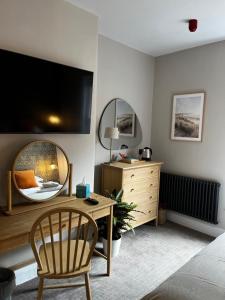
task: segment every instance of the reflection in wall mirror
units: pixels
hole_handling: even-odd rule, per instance
[[[116,98],[109,102],[105,108],[103,112],[100,120],[99,127],[98,131],[99,139],[103,147],[110,150],[110,140],[104,137],[105,129],[107,127],[118,127],[119,131],[119,139],[112,139],[112,150],[126,149],[130,148],[131,149],[137,147],[141,143],[142,139],[142,132],[140,123],[138,118],[135,112],[131,106],[124,100],[119,98]]]
[[[26,198],[32,201],[45,201],[55,197],[61,192],[68,178],[69,170],[69,166],[68,159],[62,148],[50,141],[34,141],[25,146],[18,154],[14,162],[13,167],[12,174],[16,189]]]

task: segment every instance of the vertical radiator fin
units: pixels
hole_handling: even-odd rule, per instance
[[[218,224],[217,217],[220,185],[217,181],[206,180],[184,176],[176,175],[162,172],[160,178],[160,203],[170,209],[189,216],[200,219],[213,224]]]

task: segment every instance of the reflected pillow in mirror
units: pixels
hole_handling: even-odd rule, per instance
[[[38,187],[37,183],[35,179],[35,177],[34,170],[23,170],[19,171],[14,171],[15,178],[17,186],[21,189],[25,189],[34,187]]]

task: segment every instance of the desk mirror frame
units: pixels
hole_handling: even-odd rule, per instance
[[[52,200],[61,194],[64,188],[68,181],[68,190],[69,192],[67,196],[71,197],[72,195],[72,171],[73,167],[71,163],[69,163],[69,160],[64,150],[57,144],[51,141],[47,140],[36,140],[31,142],[30,142],[25,145],[18,151],[13,163],[12,170],[8,171],[8,178],[7,201],[7,205],[5,213],[9,215],[14,214],[18,214],[15,212],[13,213],[13,190],[12,183],[13,183],[16,190],[16,191],[32,204],[37,204],[46,203],[50,201],[48,200]],[[49,143],[50,143],[54,145],[60,149],[65,157],[67,162],[68,170],[66,178],[64,183],[62,187],[57,193],[50,197],[42,201],[36,201],[25,195],[21,192],[17,185],[14,173],[15,169],[16,162],[21,152],[29,146],[35,143],[40,143],[38,142]],[[28,204],[21,203],[23,204],[18,204],[17,207],[20,206],[24,206],[26,211],[33,210],[34,210],[34,208],[30,208],[30,210]]]

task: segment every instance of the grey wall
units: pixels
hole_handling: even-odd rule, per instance
[[[6,49],[62,63],[96,72],[97,66],[97,34],[98,30],[97,25],[98,21],[96,17],[89,13],[77,8],[70,4],[62,0],[0,0],[0,48]],[[75,185],[82,180],[83,176],[86,176],[86,180],[93,186],[94,175],[95,147],[95,137],[96,105],[95,88],[94,88],[92,112],[91,134],[87,135],[56,135],[52,134],[46,135],[0,135],[0,202],[3,203],[6,198],[5,187],[7,170],[11,168],[13,160],[17,151],[25,144],[31,140],[42,139],[53,141],[61,146],[67,154],[69,159],[74,165],[74,174],[73,189],[75,192]],[[11,265],[20,261],[29,258],[29,254],[25,251],[21,251],[11,257],[10,253],[0,258],[0,265]],[[17,99],[12,99],[12,103]]]
[[[215,226],[173,213],[169,213],[169,218],[184,225],[215,235],[221,233],[225,227],[225,192],[224,188],[225,180],[225,157],[224,153],[225,145],[225,137],[224,133],[225,125],[225,86],[224,82],[225,74],[225,42],[221,42],[184,51],[156,58],[155,87],[153,109],[152,144],[156,159],[164,161],[164,169],[178,174],[184,174],[218,180],[222,185],[219,209],[219,225]],[[192,142],[172,141],[170,137],[172,104],[172,96],[174,93],[195,92],[198,91],[206,91],[206,98],[203,131],[203,138],[202,142]]]
[[[154,58],[109,39],[100,35],[99,37],[98,54],[98,74],[97,97],[97,108],[96,115],[97,121],[96,125],[98,125],[100,117],[104,108],[111,99],[116,98],[121,98],[127,101],[131,105],[140,121],[143,133],[143,138],[141,146],[149,146],[151,138],[151,123],[152,105],[154,76]],[[96,151],[95,162],[96,166],[95,187],[98,192],[99,186],[99,169],[98,167],[101,163],[109,160],[109,151],[103,148],[96,137]]]
[[[0,48],[6,49],[50,60],[93,71],[97,70],[97,18],[89,13],[77,8],[71,4],[61,0],[23,0],[19,1],[15,0],[0,0]],[[87,181],[93,184],[94,147],[95,131],[95,110],[96,98],[94,89],[92,116],[91,135],[56,135],[52,134],[46,135],[0,135],[0,174],[1,178],[5,177],[6,172],[10,167],[15,154],[20,148],[24,144],[31,140],[38,139],[49,139],[59,144],[65,151],[69,158],[70,162],[74,163],[74,189],[76,183],[81,181],[84,175],[87,177]],[[0,180],[0,188],[1,202],[5,195],[2,195],[4,181]],[[12,98],[12,102],[17,100]]]

